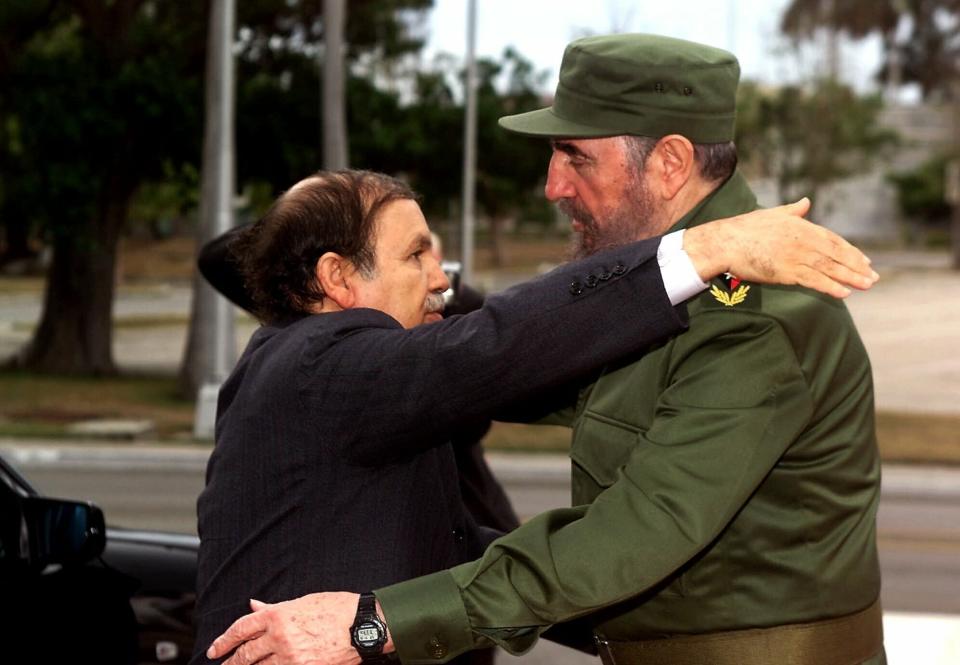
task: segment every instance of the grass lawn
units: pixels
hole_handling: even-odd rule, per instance
[[[162,438],[173,438],[191,433],[194,414],[193,401],[182,399],[177,392],[176,380],[172,377],[134,377],[128,376],[92,378],[36,375],[18,372],[2,372],[0,376],[0,436],[64,436],[68,426],[78,421],[104,418],[149,419],[155,423],[157,435]]]
[[[0,372],[0,436],[31,437],[65,437],[67,426],[77,421],[101,418],[131,418],[152,420],[161,439],[181,442],[190,438],[194,415],[194,403],[178,396],[175,378],[168,377],[128,376],[96,378],[77,378]],[[880,450],[885,462],[898,462],[960,464],[960,417],[952,416],[880,412],[877,419]],[[495,423],[486,441],[487,449],[500,451],[553,452],[567,453],[570,431],[561,427],[540,427]]]

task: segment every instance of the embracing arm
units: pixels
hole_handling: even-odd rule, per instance
[[[699,340],[695,329],[686,334],[670,384],[658,401],[656,417],[619,470],[611,472],[611,484],[592,505],[546,511],[493,543],[480,560],[376,591],[401,662],[413,664],[441,662],[471,649],[497,644],[514,653],[528,649],[548,626],[624,601],[663,581],[715,538],[746,501],[809,419],[812,409],[808,386],[797,364],[783,361],[795,356],[783,330],[769,320],[757,319]],[[251,642],[245,653],[273,652],[281,648],[273,639],[287,629],[277,615],[249,616],[240,620],[216,646],[221,655],[242,640],[265,635]],[[281,606],[295,613],[310,603],[326,604],[325,595],[311,595]],[[347,630],[352,615],[321,629],[326,641]],[[730,382],[730,367],[751,381]]]
[[[494,543],[480,560],[377,591],[400,656],[404,663],[425,663],[432,660],[422,645],[430,635],[442,635],[450,655],[493,643],[516,653],[530,647],[544,627],[629,599],[666,579],[715,538],[746,501],[808,421],[813,409],[808,387],[794,358],[793,350],[782,330],[774,322],[758,319],[707,339],[696,339],[697,330],[692,329],[675,355],[682,359],[657,404],[656,415],[649,429],[640,434],[625,464],[609,473],[612,484],[591,505],[545,512]],[[749,381],[731,381],[731,368]],[[442,615],[431,607],[444,607]]]

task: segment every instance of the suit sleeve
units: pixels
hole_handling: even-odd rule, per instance
[[[530,648],[544,628],[609,606],[638,594],[670,576],[721,532],[806,424],[813,410],[809,389],[784,331],[774,322],[758,315],[723,312],[706,314],[689,331],[671,343],[669,385],[660,395],[651,428],[637,435],[636,445],[614,481],[592,504],[545,512],[493,543],[480,560],[376,591],[403,663],[432,663],[477,647],[498,644],[514,654]]]
[[[377,465],[445,442],[455,427],[489,417],[508,405],[537,399],[585,377],[605,364],[675,335],[685,327],[685,309],[673,307],[666,295],[655,256],[659,240],[654,238],[563,266],[550,273],[488,298],[480,311],[405,330],[383,313],[366,310],[349,310],[337,316],[357,323],[353,328],[343,328],[336,344],[311,346],[307,339],[298,376],[302,412],[310,415],[317,427],[347,434],[337,439],[338,453],[351,463]]]

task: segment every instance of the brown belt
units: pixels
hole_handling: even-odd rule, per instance
[[[771,628],[739,630],[636,641],[610,641],[597,637],[597,645],[603,665],[857,665],[878,654],[883,648],[882,612],[878,600],[868,608],[855,614],[817,622],[776,626]]]

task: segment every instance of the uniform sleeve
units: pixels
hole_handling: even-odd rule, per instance
[[[545,512],[493,543],[480,560],[377,591],[401,659],[405,663],[438,662],[472,648],[497,644],[516,654],[531,647],[545,627],[623,601],[663,581],[712,541],[739,510],[809,420],[813,408],[808,387],[784,331],[774,322],[754,313],[721,311],[707,312],[669,348],[667,388],[660,395],[651,428],[638,434],[635,447],[613,483],[590,505]]]

